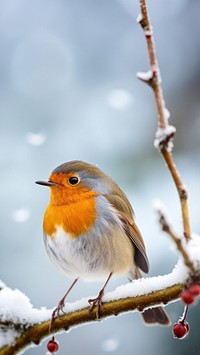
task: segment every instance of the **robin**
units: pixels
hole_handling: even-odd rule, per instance
[[[52,314],[52,321],[64,311],[64,304],[66,298],[78,279],[93,280],[107,280],[96,298],[88,300],[91,310],[97,306],[97,318],[99,318],[102,301],[106,286],[111,277],[126,275],[130,281],[141,278],[140,270],[147,273],[149,269],[149,265],[143,238],[134,220],[132,207],[124,193],[116,183],[96,166],[80,161],[70,161],[57,167],[51,174],[48,181],[39,181],[35,183],[50,187],[50,202],[45,212],[43,226],[45,247],[50,258],[55,265],[65,272],[67,276],[74,279],[72,284]],[[156,323],[164,325],[169,325],[169,318],[161,307],[145,310],[142,314],[145,323]]]

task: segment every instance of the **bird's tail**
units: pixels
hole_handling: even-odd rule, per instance
[[[166,326],[170,325],[171,322],[167,314],[162,307],[158,307],[154,308],[151,308],[146,310],[141,314],[145,322],[145,323],[150,324],[157,324],[161,325]]]
[[[171,322],[170,319],[167,314],[162,307],[154,307],[156,308],[151,308],[144,310],[141,314],[143,318],[144,322],[150,325],[156,324],[166,326],[170,325]],[[131,271],[128,276],[129,276],[129,281],[131,281],[134,279],[138,279],[142,277],[140,271],[137,269],[139,268],[135,268],[133,272]]]

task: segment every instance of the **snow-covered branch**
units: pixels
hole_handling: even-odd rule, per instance
[[[132,282],[118,287],[115,291],[105,294],[101,311],[101,315],[102,319],[130,311],[140,311],[160,305],[165,305],[178,299],[181,293],[193,280],[193,278],[200,274],[200,237],[194,234],[190,241],[185,245],[185,249],[190,259],[193,260],[194,274],[191,273],[191,269],[185,265],[184,259],[180,258],[173,271],[167,275],[136,280]],[[5,355],[14,354],[24,349],[32,344],[38,345],[45,337],[49,336],[49,327],[51,319],[52,310],[47,310],[46,308],[34,309],[28,297],[18,290],[11,290],[2,283],[0,294],[0,355]],[[73,303],[66,303],[65,310],[66,314],[55,320],[51,332],[54,333],[68,330],[75,326],[96,321],[96,316],[95,309],[92,313],[88,311],[88,298],[84,298]]]
[[[155,210],[157,211],[159,218],[159,222],[163,231],[167,233],[176,245],[183,259],[186,266],[191,270],[191,274],[195,276],[196,269],[195,269],[193,260],[189,255],[187,251],[187,249],[185,245],[185,240],[177,235],[174,231],[172,226],[168,218],[165,207],[163,204],[158,201],[155,205]]]

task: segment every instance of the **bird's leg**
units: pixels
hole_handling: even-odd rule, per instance
[[[57,307],[56,307],[52,313],[51,322],[50,321],[49,332],[50,332],[54,321],[55,319],[61,316],[61,311],[64,315],[65,314],[64,309],[65,304],[65,300],[67,296],[74,286],[78,280],[78,278],[76,278],[71,285],[65,294],[59,302]]]
[[[102,299],[104,295],[105,291],[105,289],[112,275],[112,272],[111,272],[108,277],[103,287],[100,291],[97,297],[93,299],[89,299],[88,301],[90,305],[89,311],[92,311],[93,310],[96,305],[97,307],[96,316],[98,320],[100,317],[100,312],[102,304]]]

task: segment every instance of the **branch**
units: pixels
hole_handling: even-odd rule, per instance
[[[163,290],[158,288],[156,291],[141,295],[114,300],[109,302],[103,303],[101,310],[101,319],[127,312],[137,310],[141,311],[147,308],[155,306],[159,304],[166,304],[179,298],[181,292],[184,287],[184,284],[175,284]],[[2,332],[15,330],[15,338],[11,345],[5,345],[0,350],[0,355],[9,355],[14,354],[34,344],[38,345],[42,340],[50,335],[49,331],[49,327],[51,320],[51,316],[48,320],[33,325],[8,322],[0,320],[0,331]],[[88,311],[88,306],[86,306],[73,312],[69,312],[58,319],[55,320],[52,333],[56,333],[62,331],[67,331],[76,326],[91,322],[97,321],[95,311],[91,312]],[[139,281],[135,282],[139,284]]]
[[[178,250],[182,256],[183,260],[185,264],[189,269],[191,274],[195,280],[195,278],[196,270],[194,266],[193,262],[190,257],[185,246],[184,247],[183,241],[174,231],[168,219],[166,211],[165,212],[165,207],[159,202],[157,202],[155,208],[158,214],[159,218],[159,222],[163,231],[168,234],[173,241],[176,245]]]
[[[185,265],[181,258],[172,272],[167,275],[135,280],[132,282],[118,287],[115,291],[107,293],[103,299],[103,304],[101,310],[101,319],[131,311],[137,310],[141,312],[147,309],[161,305],[165,305],[179,299],[181,292],[196,278],[200,275],[200,237],[194,236],[185,246],[185,252],[188,256],[188,260],[193,260],[192,269]],[[49,327],[51,320],[52,310],[43,309],[34,309],[28,298],[23,293],[18,290],[12,290],[2,284],[0,292],[0,355],[7,355],[14,354],[28,347],[32,344],[39,344],[44,338],[50,336]],[[95,309],[92,313],[88,311],[88,299],[85,298],[81,300],[73,303],[66,303],[65,314],[55,321],[50,333],[56,333],[62,331],[67,331],[76,326],[91,322],[97,321]],[[8,334],[7,338],[4,334]]]
[[[171,152],[173,145],[172,140],[176,130],[174,127],[169,125],[168,120],[169,116],[170,116],[169,112],[166,108],[162,89],[161,85],[161,81],[160,72],[157,60],[154,40],[152,27],[149,19],[147,6],[146,4],[146,0],[140,0],[140,7],[141,13],[137,19],[144,31],[145,36],[146,40],[149,58],[150,66],[150,71],[146,73],[138,73],[137,76],[139,79],[151,86],[154,94],[156,104],[158,120],[158,128],[157,130],[154,144],[160,151],[169,169],[173,179],[179,195],[182,210],[183,228],[184,235],[187,241],[190,239],[190,225],[188,207],[188,196],[187,191],[185,186],[182,182],[180,175],[174,162],[173,157]]]

